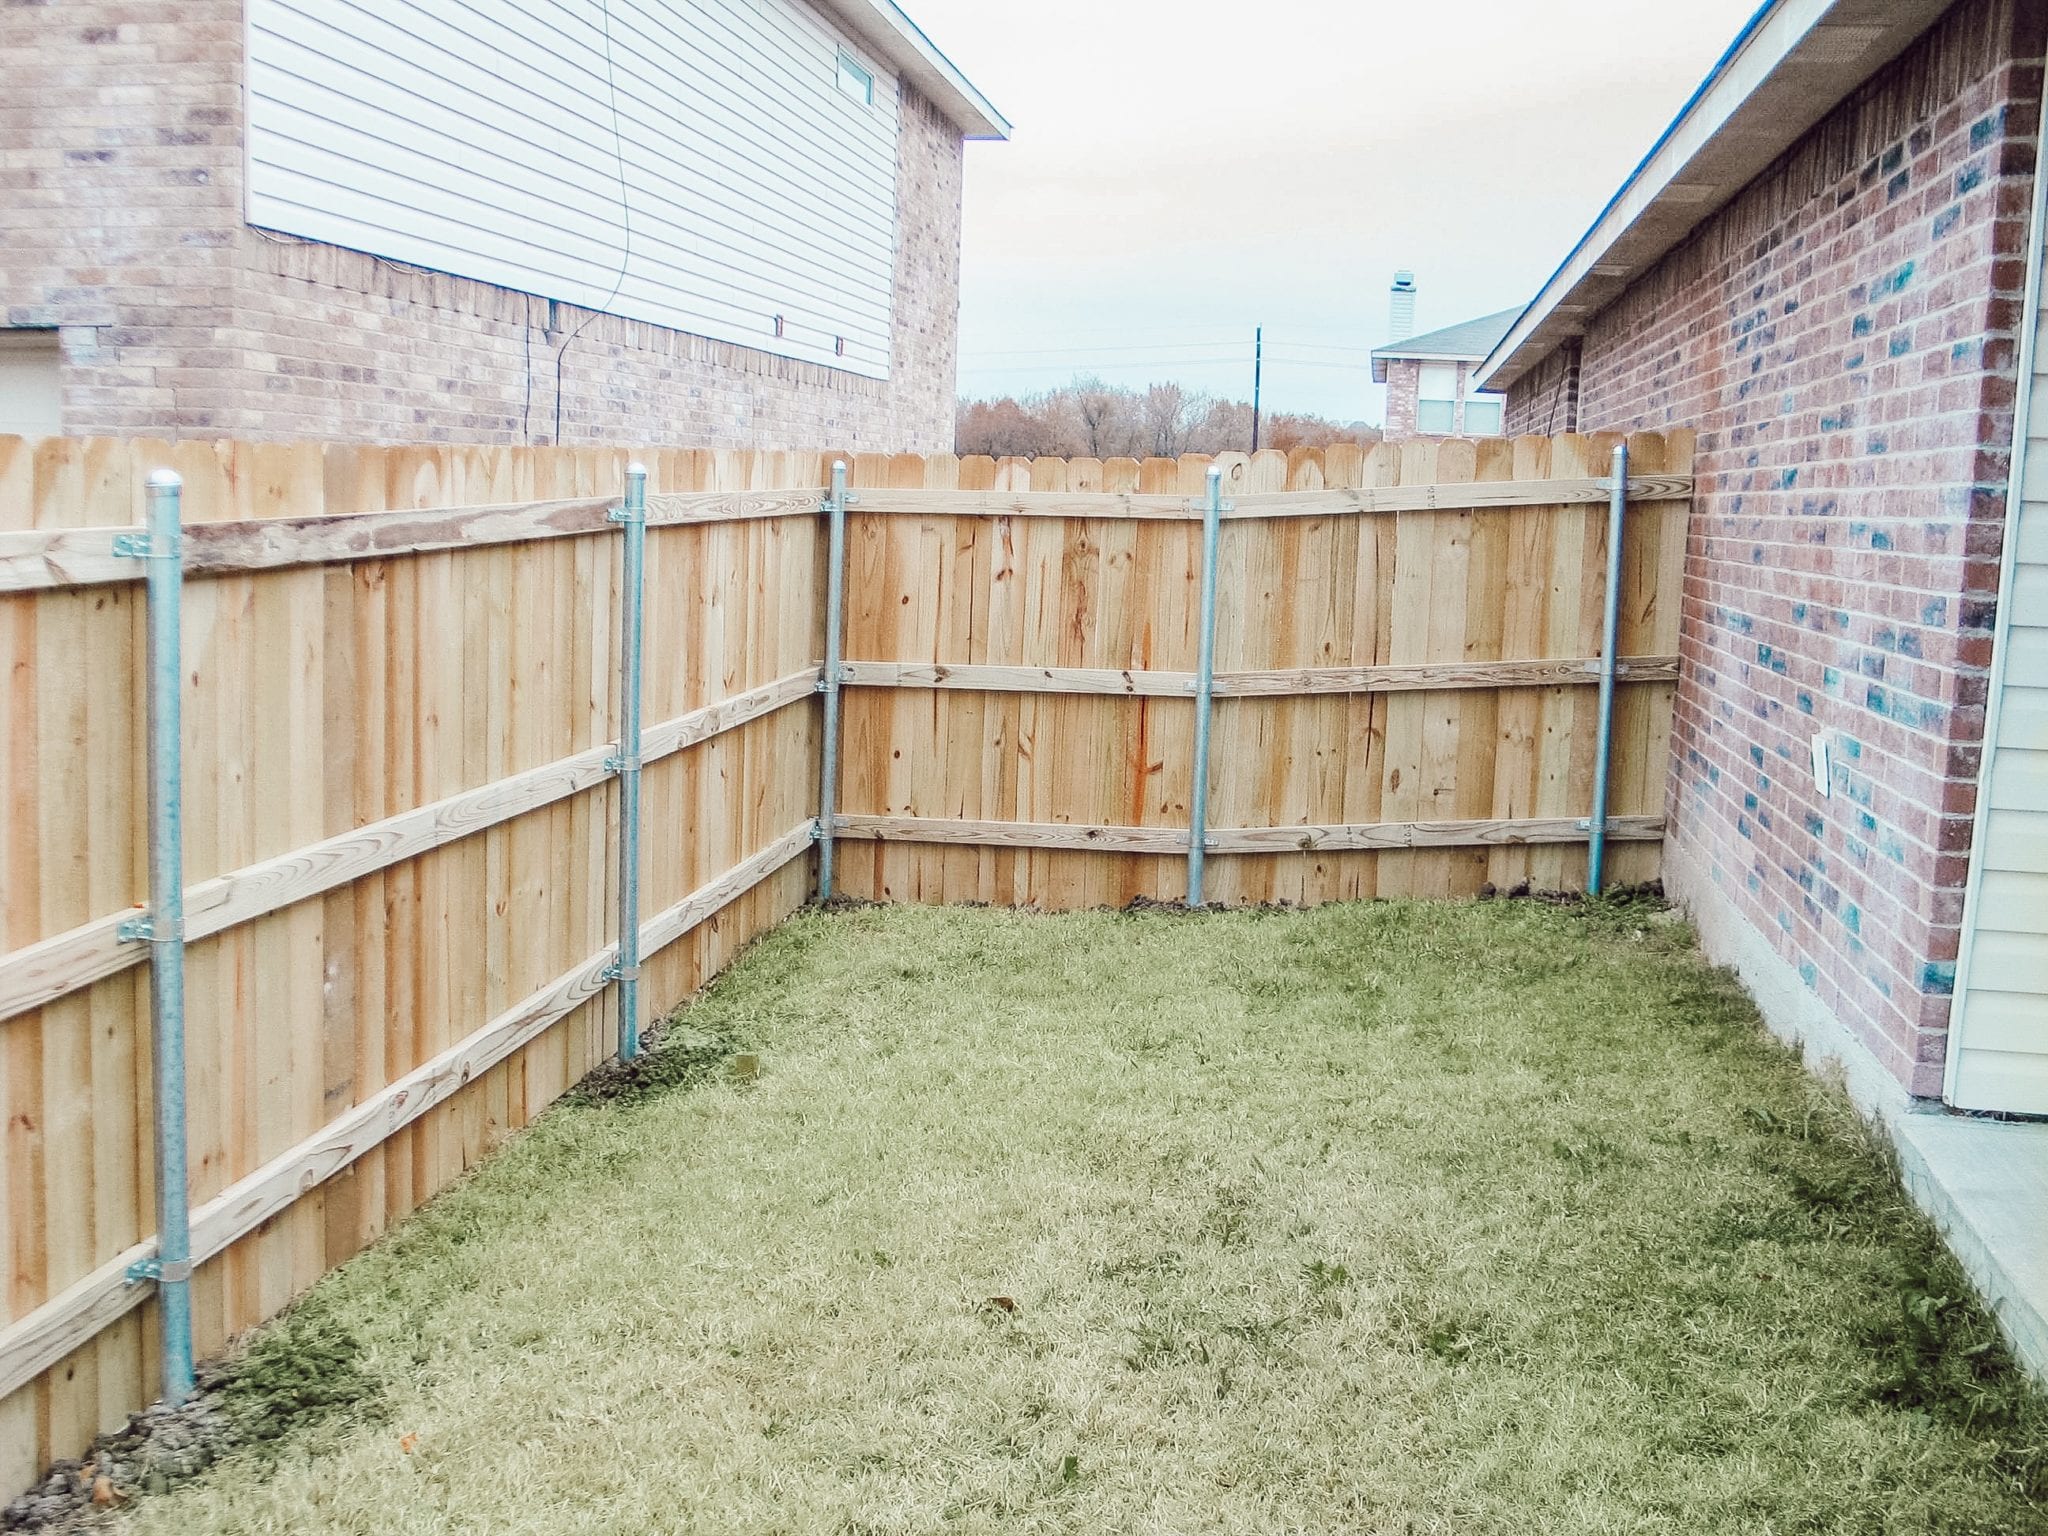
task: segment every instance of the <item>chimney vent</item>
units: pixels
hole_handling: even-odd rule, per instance
[[[1406,269],[1395,272],[1391,293],[1389,342],[1394,343],[1405,341],[1415,333],[1416,284],[1414,274]]]

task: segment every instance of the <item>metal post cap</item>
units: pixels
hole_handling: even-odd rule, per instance
[[[647,470],[644,464],[634,460],[626,468],[625,473],[628,478],[637,477],[644,478],[647,474]]]
[[[146,482],[149,488],[163,490],[175,490],[182,488],[182,477],[175,471],[168,468],[160,468],[150,473]]]

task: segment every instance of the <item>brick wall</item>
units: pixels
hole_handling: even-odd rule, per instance
[[[1496,435],[1491,432],[1472,432],[1468,426],[1465,411],[1467,399],[1477,388],[1473,375],[1478,371],[1475,362],[1455,363],[1455,392],[1451,433],[1422,434],[1418,426],[1422,359],[1396,359],[1387,360],[1388,383],[1384,431],[1385,440],[1394,441],[1424,435]]]
[[[1578,431],[1581,378],[1581,342],[1573,337],[1547,355],[1535,369],[1509,392],[1505,430],[1511,435],[1551,435]]]
[[[1413,437],[1416,433],[1416,421],[1420,374],[1420,364],[1417,360],[1396,358],[1387,361],[1387,389],[1384,431],[1386,439],[1391,441]]]
[[[1677,709],[1671,848],[1704,871],[1708,892],[1768,939],[1824,1006],[1912,1093],[1938,1094],[1959,933],[1991,643],[2044,36],[2040,0],[1968,0],[1592,322],[1583,343],[1580,419],[1590,428],[1696,425],[1700,484],[1684,589],[1685,671]],[[1512,391],[1510,423],[1545,431],[1567,360],[1555,358]],[[1834,751],[1833,796],[1822,798],[1811,779],[1810,739],[1819,732]]]
[[[902,97],[892,380],[878,381],[565,305],[344,250],[261,233],[242,224],[242,0],[8,0],[0,6],[0,54],[7,58],[9,85],[0,100],[0,316],[8,325],[59,326],[63,345],[65,426],[68,432],[407,441],[544,442],[555,440],[559,356],[561,441],[640,440],[711,446],[852,447],[876,451],[943,451],[952,447],[962,162],[960,134],[907,84]]]

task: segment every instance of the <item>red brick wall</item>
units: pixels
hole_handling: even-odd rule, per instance
[[[63,344],[67,432],[403,441],[548,442],[555,436],[557,351],[581,327],[561,360],[561,437],[573,443],[623,438],[712,446],[853,447],[878,451],[944,451],[952,447],[962,166],[960,134],[911,88],[903,91],[892,380],[882,382],[561,304],[518,293],[251,229],[242,223],[242,0],[10,0],[0,7],[0,56],[8,61],[0,116],[0,317],[8,325],[58,326]]]
[[[1420,374],[1420,363],[1412,359],[1390,359],[1387,364],[1387,390],[1384,431],[1387,441],[1400,440],[1415,436]]]
[[[1551,352],[1530,374],[1509,392],[1505,430],[1511,435],[1554,435],[1578,430],[1581,379],[1581,348],[1575,338]]]
[[[1673,851],[1702,867],[1714,894],[1769,940],[1825,1005],[1913,1093],[1938,1094],[1960,924],[1991,640],[2044,37],[2039,0],[1968,0],[1592,323],[1583,343],[1580,419],[1591,428],[1697,426],[1699,486],[1684,587],[1685,672],[1678,703],[1670,809]],[[1556,359],[1515,388],[1510,420],[1540,426],[1565,363]],[[1834,750],[1833,796],[1822,798],[1811,779],[1810,740],[1819,732]]]

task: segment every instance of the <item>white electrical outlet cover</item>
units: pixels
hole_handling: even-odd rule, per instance
[[[1815,733],[1811,742],[1812,769],[1816,788],[1822,798],[1831,798],[1831,759],[1829,743],[1825,733]]]

